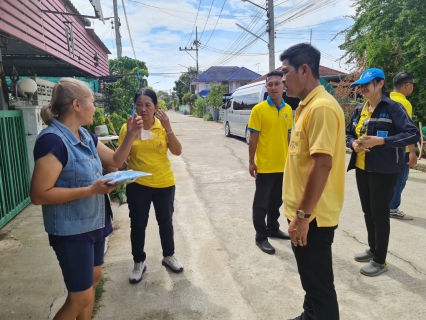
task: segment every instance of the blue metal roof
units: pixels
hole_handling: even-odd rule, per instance
[[[241,68],[236,66],[212,66],[200,75],[198,79],[194,79],[193,82],[222,82],[237,81],[235,80],[242,81],[251,81],[261,76],[261,75],[254,72],[244,67]]]
[[[206,97],[210,92],[210,90],[201,90],[203,91],[199,92],[199,94],[202,98],[206,98]]]

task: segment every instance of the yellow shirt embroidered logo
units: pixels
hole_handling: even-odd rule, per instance
[[[161,141],[159,143],[158,141],[157,148],[163,148],[163,145]]]

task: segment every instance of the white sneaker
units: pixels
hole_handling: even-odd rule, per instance
[[[398,209],[396,209],[390,212],[390,217],[392,218],[404,220],[413,220],[413,217],[404,213],[404,212]]]
[[[143,261],[138,263],[134,263],[134,268],[129,277],[129,282],[134,284],[135,283],[139,283],[142,279],[143,274],[146,270],[147,268]]]
[[[183,267],[174,256],[167,256],[169,257],[164,257],[162,261],[162,265],[166,267],[170,268],[170,270],[176,273],[182,272],[183,271]]]

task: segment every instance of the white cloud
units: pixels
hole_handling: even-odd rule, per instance
[[[195,61],[185,52],[179,51],[179,47],[185,47],[195,39],[195,30],[190,38],[198,8],[199,0],[133,0],[125,0],[126,9],[136,53],[138,59],[146,62],[150,73],[168,73],[186,70],[179,65],[190,66],[195,66]],[[227,0],[224,8],[221,12],[222,5],[224,0],[216,0],[207,21],[211,1],[203,0],[196,22],[200,36],[205,27],[201,42],[205,44],[214,30],[213,35],[207,45],[217,51],[238,51],[244,43],[251,41],[253,37],[247,34],[234,24],[238,23],[246,27],[250,25],[256,13],[260,13],[255,24],[251,25],[253,31],[259,31],[266,30],[266,14],[252,4],[238,0]],[[309,38],[310,28],[314,29],[312,43],[325,53],[320,64],[337,69],[345,70],[346,66],[339,66],[338,62],[332,61],[330,56],[339,57],[342,53],[338,47],[343,42],[339,40],[331,42],[324,40],[332,37],[331,32],[340,30],[350,24],[344,20],[328,24],[303,28],[299,27],[316,25],[328,21],[337,20],[353,13],[354,9],[350,6],[351,0],[343,0],[284,24],[277,28],[277,38],[275,44],[275,51],[281,51],[293,44]],[[268,70],[268,55],[242,55],[224,64],[231,65],[244,66],[257,72],[263,73]],[[116,33],[111,33],[111,19],[104,24],[98,21],[94,21],[95,32],[100,36],[104,35],[103,41],[112,53],[113,47],[112,42]],[[125,19],[121,4],[118,0],[123,50],[123,54],[133,58]],[[281,21],[289,15],[281,15],[287,10],[291,10],[292,6],[305,3],[310,0],[276,0],[275,3],[285,2],[275,8],[276,23]],[[200,66],[206,68],[223,54],[204,49],[199,51]],[[153,87],[160,89],[172,89],[175,78],[149,76],[149,83],[160,82]],[[71,0],[82,14],[93,15],[93,9],[90,5],[88,0]],[[263,41],[257,40],[246,53],[268,53],[267,45]],[[107,17],[113,15],[112,0],[102,0],[103,15]],[[239,35],[244,36],[244,40],[233,46]],[[252,0],[261,6],[266,3],[262,0]],[[276,67],[280,64],[277,52],[276,57]],[[216,25],[217,20],[220,13],[221,17]],[[196,52],[190,52],[194,57]],[[110,58],[116,57],[113,53]],[[265,34],[264,39],[268,40]]]

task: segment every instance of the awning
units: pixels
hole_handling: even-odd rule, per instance
[[[206,98],[206,97],[210,92],[210,90],[202,90],[202,91],[198,93],[200,97],[205,98]]]
[[[95,13],[95,16],[100,19],[98,20],[104,21],[104,19],[101,4],[100,5],[100,0],[89,0],[91,3],[94,9]]]

